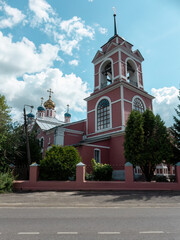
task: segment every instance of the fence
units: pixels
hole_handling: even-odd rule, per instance
[[[61,190],[180,190],[180,162],[176,164],[176,182],[135,182],[134,179],[133,166],[130,162],[125,164],[125,181],[85,181],[85,165],[82,163],[77,164],[76,169],[76,181],[38,181],[39,173],[39,165],[33,163],[30,167],[30,172],[29,181],[24,180],[22,181],[14,181],[14,189],[17,190],[45,191],[52,190],[56,190],[54,191]]]

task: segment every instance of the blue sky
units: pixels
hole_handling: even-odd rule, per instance
[[[180,0],[131,0],[127,1],[119,0],[32,0],[5,0],[0,0],[0,93],[4,95],[12,108],[12,112],[14,120],[22,120],[22,111],[24,104],[30,104],[35,106],[34,114],[38,105],[40,105],[40,98],[48,99],[47,89],[51,88],[54,92],[52,98],[56,104],[57,117],[63,120],[63,115],[66,109],[66,105],[70,103],[70,111],[72,115],[72,122],[86,117],[86,103],[83,99],[89,95],[93,90],[94,77],[92,60],[97,51],[113,34],[113,12],[112,7],[116,7],[118,34],[134,45],[134,49],[139,49],[145,60],[143,63],[143,77],[145,90],[156,97],[154,101],[154,109],[155,113],[159,113],[168,127],[173,123],[172,117],[175,113],[174,109],[178,103],[177,95],[180,84],[180,79],[179,75],[180,67]]]

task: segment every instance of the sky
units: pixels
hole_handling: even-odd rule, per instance
[[[133,50],[139,49],[145,60],[142,64],[144,87],[147,92],[155,97],[153,101],[154,114],[158,113],[165,122],[168,127],[173,124],[173,116],[178,103],[178,95],[180,87],[180,7],[180,0],[130,0],[126,1],[122,0],[12,0],[0,0],[0,94],[5,96],[7,101],[8,105],[12,107],[11,112],[13,121],[23,121],[23,110],[24,104],[34,105],[33,114],[41,103],[41,96],[46,101],[49,95],[47,91],[50,87],[53,91],[52,98],[56,105],[56,111],[57,117],[62,121],[68,103],[70,106],[70,112],[72,116],[72,122],[86,118],[86,102],[83,100],[93,91],[94,83],[94,69],[91,61],[101,46],[107,42],[109,38],[113,36],[113,7],[115,7],[117,16],[117,27],[118,35],[124,38],[134,45]],[[26,107],[26,111],[29,112],[31,108]]]

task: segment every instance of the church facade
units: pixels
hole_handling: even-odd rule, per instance
[[[153,96],[149,95],[144,89],[143,81],[142,66],[143,58],[139,50],[133,50],[133,45],[118,35],[115,22],[114,29],[114,36],[109,39],[97,52],[92,62],[94,65],[94,90],[92,94],[84,100],[87,102],[87,118],[77,122],[70,122],[71,116],[68,106],[64,122],[58,121],[55,116],[55,105],[51,98],[51,89],[50,91],[49,100],[37,108],[37,114],[34,127],[36,126],[38,137],[41,143],[43,154],[52,144],[59,145],[72,145],[77,148],[82,158],[83,163],[87,165],[87,170],[91,168],[91,159],[94,158],[97,162],[110,164],[113,168],[115,176],[117,174],[123,178],[125,159],[123,146],[126,122],[130,113],[133,109],[142,112],[147,108],[152,110],[152,102]],[[114,22],[116,16],[114,14]]]

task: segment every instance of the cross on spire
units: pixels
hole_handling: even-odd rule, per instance
[[[54,92],[51,90],[51,87],[49,91],[48,89],[47,92],[49,92],[49,98],[51,98],[51,94]]]

